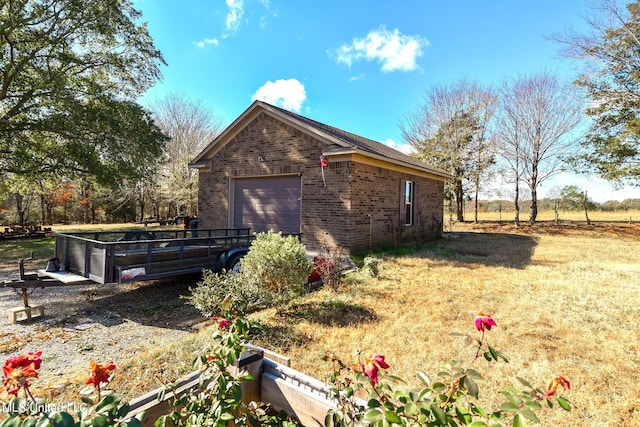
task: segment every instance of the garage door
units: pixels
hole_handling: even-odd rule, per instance
[[[264,178],[246,178],[234,180],[233,201],[233,211],[232,215],[234,227],[250,227],[252,232],[258,232],[272,230],[287,233],[300,233],[301,177],[296,176],[288,176]]]

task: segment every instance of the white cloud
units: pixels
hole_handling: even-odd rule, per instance
[[[238,30],[241,23],[241,20],[244,14],[244,0],[226,0],[226,4],[229,9],[229,11],[226,16],[225,23],[226,28],[229,32],[234,33]]]
[[[281,107],[293,111],[300,112],[303,103],[306,99],[306,92],[303,84],[296,79],[292,78],[287,80],[279,79],[274,82],[268,81],[256,91],[252,98],[254,100],[261,100]]]
[[[198,48],[203,48],[208,45],[211,45],[216,46],[219,44],[219,40],[216,38],[209,39],[207,38],[205,39],[204,39],[195,43]]]
[[[404,35],[397,29],[389,32],[384,25],[369,32],[366,37],[353,39],[350,44],[344,44],[333,52],[337,62],[345,64],[350,67],[357,60],[378,61],[382,63],[381,70],[385,72],[400,71],[413,71],[418,67],[416,61],[422,54],[422,49],[430,44],[427,39],[417,35]]]
[[[405,143],[397,143],[391,139],[386,139],[388,140],[383,141],[383,144],[395,149],[406,154],[408,154],[413,151],[413,147],[409,144]]]

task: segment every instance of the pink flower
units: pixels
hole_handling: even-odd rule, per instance
[[[497,326],[496,322],[493,320],[491,316],[483,314],[481,311],[476,317],[475,320],[475,326],[478,331],[489,330],[491,330],[492,325],[493,326]]]
[[[378,382],[378,369],[388,369],[389,365],[385,361],[384,356],[379,354],[374,354],[367,358],[361,366],[363,373],[370,379],[372,383],[376,386]]]
[[[225,318],[213,317],[210,319],[216,322],[217,322],[218,328],[221,329],[227,329],[229,326],[229,320]]]
[[[545,393],[545,397],[549,397],[553,396],[556,392],[559,385],[560,385],[569,391],[571,387],[570,383],[567,379],[561,376],[559,376],[552,379],[548,384]]]

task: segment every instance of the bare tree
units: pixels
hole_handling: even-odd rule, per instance
[[[576,149],[579,137],[575,134],[582,119],[582,106],[571,86],[562,84],[554,74],[544,72],[537,75],[504,81],[501,90],[501,107],[496,126],[496,136],[501,147],[501,155],[510,170],[515,187],[516,224],[519,224],[519,208],[520,182],[526,184],[531,194],[530,223],[535,223],[538,211],[537,204],[537,189],[542,182],[563,170],[564,163],[571,151]]]
[[[170,213],[194,215],[198,191],[198,178],[197,171],[191,170],[188,166],[189,162],[222,130],[221,118],[217,117],[198,100],[193,100],[182,94],[172,93],[162,99],[155,101],[151,107],[157,124],[170,139],[166,144],[165,152],[166,156],[166,163],[164,171],[164,187],[170,190],[165,192],[173,209],[169,209]]]
[[[406,117],[404,122],[400,125],[403,138],[415,148],[419,159],[439,167],[451,173],[454,177],[447,185],[446,195],[450,198],[452,194],[456,201],[456,213],[458,221],[464,221],[463,208],[465,194],[471,186],[478,194],[481,175],[485,172],[493,161],[494,151],[489,125],[495,109],[496,97],[492,89],[483,88],[478,83],[462,80],[450,86],[435,86],[426,92],[416,111]]]

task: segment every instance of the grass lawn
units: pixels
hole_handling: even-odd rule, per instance
[[[561,374],[572,382],[572,391],[562,393],[575,405],[570,414],[560,409],[541,413],[542,426],[640,426],[640,262],[640,227],[636,225],[574,225],[514,228],[511,224],[456,224],[453,229],[456,238],[444,239],[416,251],[406,250],[398,257],[382,254],[381,271],[379,278],[369,278],[357,273],[347,276],[339,292],[322,289],[309,293],[283,311],[265,310],[253,316],[267,327],[258,344],[292,358],[292,367],[325,381],[332,367],[321,359],[329,351],[346,361],[357,362],[358,352],[384,354],[392,372],[415,386],[415,371],[422,370],[435,380],[439,362],[455,359],[470,360],[474,349],[464,346],[461,338],[449,334],[453,332],[475,333],[472,322],[479,311],[492,315],[498,325],[489,334],[490,344],[510,357],[510,363],[489,364],[480,359],[475,367],[485,378],[480,383],[480,399],[487,409],[498,406],[504,399],[496,392],[510,385],[519,385],[515,376],[523,377],[543,389],[549,379]],[[192,349],[200,348],[207,339],[207,333],[199,333],[169,349],[141,349],[139,357],[131,361],[119,361],[119,372],[113,388],[137,395],[158,385],[152,381],[163,381],[181,374]]]

